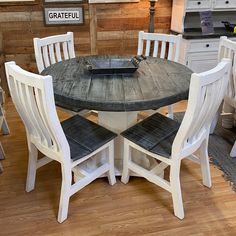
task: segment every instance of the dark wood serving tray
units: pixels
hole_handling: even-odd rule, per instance
[[[133,58],[129,59],[123,58],[109,58],[105,59],[93,60],[87,61],[87,68],[91,73],[96,74],[117,74],[130,73],[134,73],[138,68],[138,61]]]

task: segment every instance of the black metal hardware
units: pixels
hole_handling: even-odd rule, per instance
[[[221,21],[224,25],[227,30],[231,32],[234,32],[234,28],[236,27],[236,24],[231,24],[230,22],[226,21]]]
[[[142,60],[146,60],[148,58],[144,55],[138,55],[134,57],[134,59],[139,61],[138,62],[139,64]]]

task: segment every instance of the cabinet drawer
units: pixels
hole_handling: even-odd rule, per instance
[[[196,41],[198,42],[194,41],[196,42],[189,42],[189,46],[188,51],[191,52],[199,52],[214,51],[218,51],[219,43],[219,41]]]
[[[211,7],[211,1],[207,0],[188,0],[186,4],[186,9],[189,10],[198,9],[196,10],[203,9],[207,9]]]
[[[213,68],[217,65],[217,53],[189,53],[187,57],[187,66],[194,71],[194,72],[199,73],[209,70]]]
[[[236,0],[216,0],[214,1],[213,2],[213,8],[236,8]]]

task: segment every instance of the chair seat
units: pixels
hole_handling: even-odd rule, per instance
[[[91,154],[91,153],[110,141],[118,135],[101,126],[78,115],[76,115],[66,120],[61,123],[62,127],[69,144],[71,153],[71,160],[75,161],[87,155]]]
[[[170,157],[171,153],[172,144],[180,125],[178,122],[160,114],[161,113],[156,113],[141,122],[133,126],[121,133],[122,136],[136,144],[147,150],[151,152],[162,156],[168,158]]]

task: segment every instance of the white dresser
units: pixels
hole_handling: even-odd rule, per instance
[[[232,23],[236,24],[236,0],[173,0],[171,27],[172,33],[179,33],[183,34],[183,39],[181,45],[181,50],[180,63],[185,64],[195,72],[200,72],[208,70],[214,67],[217,63],[217,56],[220,36],[224,36],[231,37],[232,40],[236,40],[236,35],[226,30],[221,22],[222,21],[228,21]],[[208,10],[212,11],[213,22],[215,34],[204,35],[202,34],[200,24],[200,11],[208,11]]]

